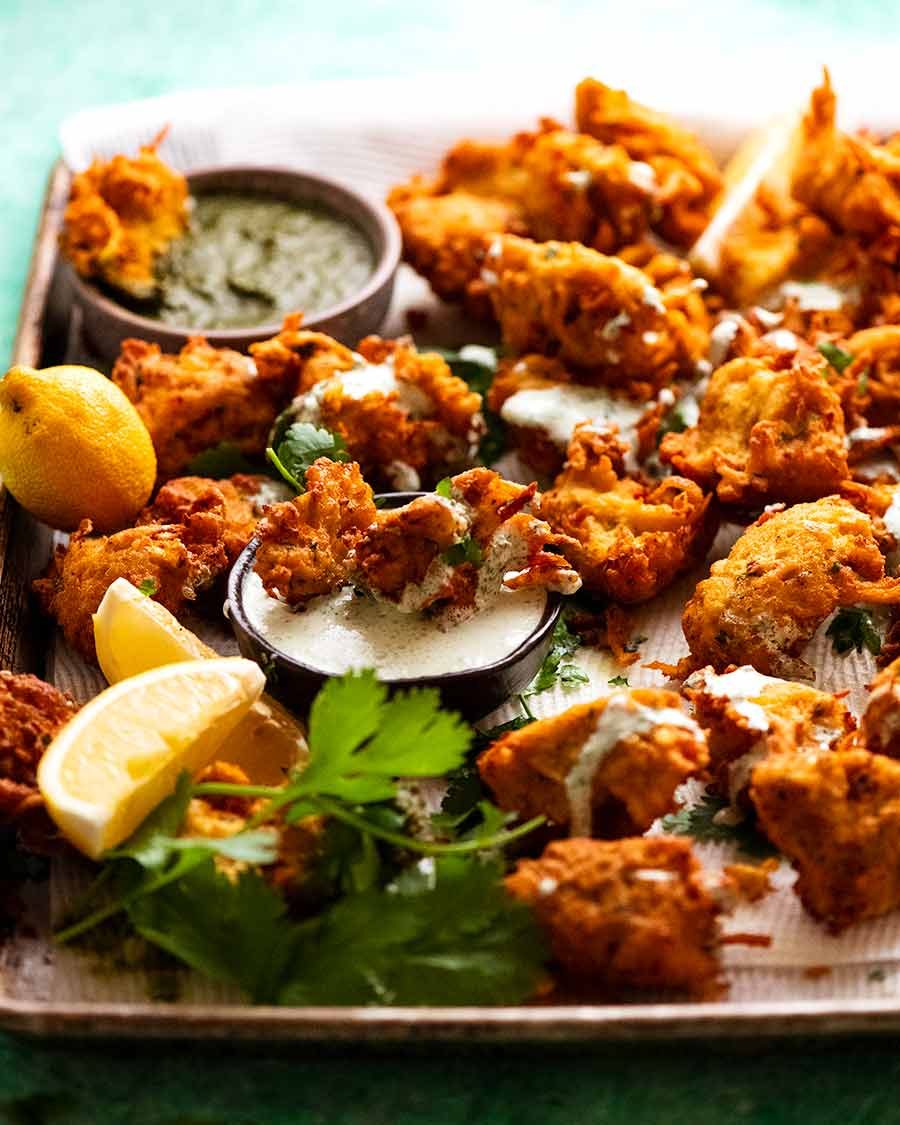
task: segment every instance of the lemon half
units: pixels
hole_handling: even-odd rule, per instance
[[[125,578],[118,578],[109,586],[94,616],[94,632],[98,662],[108,681],[114,683],[162,665],[181,661],[216,658],[218,654],[178,621],[166,608],[143,594]],[[275,785],[283,781],[287,770],[303,763],[307,752],[305,737],[297,719],[271,696],[264,694],[252,706],[246,715],[222,743],[216,755],[219,759],[241,766],[253,783]]]
[[[56,736],[39,763],[38,784],[50,815],[68,840],[92,859],[125,840],[147,816],[174,788],[179,773],[185,769],[193,773],[209,762],[261,694],[266,680],[256,663],[240,658],[223,658],[165,665],[113,685],[90,701]]]

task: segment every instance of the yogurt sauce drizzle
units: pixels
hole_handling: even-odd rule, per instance
[[[602,762],[618,743],[630,736],[646,734],[661,725],[675,726],[690,731],[699,741],[704,739],[703,733],[693,719],[676,708],[654,708],[638,703],[625,691],[614,693],[610,696],[593,732],[588,736],[566,778],[565,785],[570,811],[570,836],[590,836],[592,827],[592,801],[593,781]]]
[[[765,733],[769,729],[770,721],[763,707],[751,700],[762,695],[768,686],[784,684],[788,681],[763,675],[750,665],[745,665],[731,672],[719,675],[712,672],[704,672],[698,673],[688,679],[686,686],[700,688],[711,695],[727,698],[735,711],[745,719],[750,730]]]

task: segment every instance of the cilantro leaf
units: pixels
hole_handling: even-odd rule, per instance
[[[660,421],[656,437],[657,448],[668,433],[681,433],[688,428],[688,423],[683,414],[681,407],[676,403],[663,417]]]
[[[483,553],[479,544],[472,537],[468,536],[459,542],[452,545],[442,553],[441,558],[448,566],[457,566],[466,563],[471,563],[478,567],[483,561]]]
[[[139,583],[137,587],[140,593],[147,597],[152,597],[158,591],[158,585],[155,579],[151,578],[146,578]]]
[[[779,854],[776,850],[758,830],[752,820],[748,818],[733,824],[716,820],[717,814],[729,808],[729,801],[707,790],[696,804],[684,807],[675,813],[665,816],[660,823],[665,832],[674,835],[690,836],[698,841],[731,843],[746,856],[754,858],[765,858]]]
[[[288,426],[281,435],[276,448],[270,445],[266,450],[267,458],[286,481],[301,494],[305,489],[304,479],[307,470],[319,457],[327,457],[336,461],[348,461],[348,455],[344,441],[339,435],[305,422],[297,422]]]
[[[445,477],[437,483],[435,490],[436,494],[447,499],[451,498],[452,492],[452,482],[450,477]]]
[[[496,372],[497,354],[495,349],[479,345],[468,345],[457,351],[437,348],[431,349],[443,358],[455,375],[465,381],[469,387],[483,398],[482,413],[487,428],[480,444],[479,458],[486,465],[491,465],[501,457],[506,447],[506,432],[501,418],[487,407],[486,399]]]
[[[398,776],[430,777],[443,774],[461,764],[472,740],[471,732],[455,713],[441,711],[439,695],[434,689],[418,689],[397,693],[388,701],[386,689],[370,670],[330,680],[319,693],[311,709],[308,740],[310,750],[309,763],[286,792],[286,796],[329,795],[356,802],[378,801],[394,796]]]
[[[195,456],[186,467],[185,474],[215,479],[227,478],[237,474],[253,474],[261,472],[260,466],[246,457],[234,443],[225,441],[207,448]]]
[[[238,984],[258,1003],[273,1002],[300,933],[287,919],[285,901],[256,873],[244,872],[235,881],[217,871],[211,857],[176,881],[128,905],[129,918],[139,934],[192,967],[217,980]]]
[[[502,885],[502,864],[452,857],[423,863],[403,874],[392,888],[347,897],[326,912],[300,943],[293,965],[294,974],[278,996],[281,1002],[295,1004],[424,1004],[515,1003],[528,998],[539,981],[546,952],[530,910],[507,895]]]
[[[827,341],[823,341],[817,345],[817,350],[824,356],[831,367],[840,374],[853,362],[853,355],[831,342]]]
[[[826,631],[826,635],[831,638],[834,651],[842,656],[854,649],[858,652],[862,652],[864,648],[874,655],[878,655],[881,650],[881,637],[875,626],[870,612],[862,606],[842,607],[837,613]]]
[[[627,676],[621,675],[617,675],[607,680],[609,686],[624,687],[630,686]]]
[[[579,636],[569,629],[565,619],[565,615],[561,615],[554,629],[551,646],[538,674],[530,687],[525,693],[526,697],[543,692],[553,687],[558,683],[565,689],[573,687],[577,684],[589,682],[589,677],[576,665],[568,661],[568,657],[574,654],[581,644]]]
[[[171,857],[171,851],[167,841],[175,836],[183,822],[192,793],[191,775],[185,770],[179,774],[174,792],[162,801],[145,819],[130,837],[114,850],[107,853],[105,859],[132,859],[148,870],[158,870],[164,867]]]

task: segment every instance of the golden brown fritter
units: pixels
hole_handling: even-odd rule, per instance
[[[763,832],[792,862],[798,873],[795,889],[809,913],[826,924],[834,934],[866,918],[877,917],[900,906],[900,762],[860,749],[832,753],[824,751],[779,755],[766,760],[754,770],[750,793]]]
[[[847,408],[865,419],[867,425],[873,427],[896,427],[900,422],[900,324],[883,324],[862,329],[840,343],[841,348],[854,358],[845,371],[846,388],[851,398]],[[893,441],[899,440],[895,433]]]
[[[787,363],[789,359],[736,358],[714,372],[701,403],[698,423],[682,433],[667,433],[660,446],[660,457],[679,472],[716,493],[721,502],[746,507],[758,507],[770,501],[795,501],[815,499],[836,492],[850,475],[841,400],[837,390],[828,383],[824,358]]]
[[[135,522],[136,526],[148,524],[183,524],[188,516],[203,510],[221,511],[223,517],[222,538],[229,564],[233,563],[253,536],[264,505],[283,492],[277,483],[262,475],[237,474],[229,479],[212,480],[202,477],[184,477],[172,479],[160,488],[151,504],[140,513]]]
[[[570,442],[566,464],[551,489],[541,495],[541,512],[555,530],[573,538],[577,545],[567,552],[581,576],[586,588],[622,603],[631,604],[649,600],[667,586],[682,572],[703,558],[718,528],[718,514],[711,501],[693,481],[671,476],[653,484],[624,476],[625,447],[614,433],[580,425]]]
[[[123,577],[137,587],[145,584],[153,590],[151,596],[177,616],[229,566],[223,539],[223,509],[218,505],[186,514],[183,524],[146,524],[106,536],[91,536],[92,523],[86,519],[72,536],[67,547],[59,547],[44,577],[34,582],[34,589],[45,612],[56,618],[68,643],[87,660],[96,660],[92,619],[110,583]]]
[[[896,659],[879,672],[870,686],[870,694],[860,720],[858,736],[859,743],[871,752],[900,760],[900,659]]]
[[[349,576],[350,552],[376,515],[372,491],[363,479],[358,464],[334,462],[320,457],[306,472],[306,491],[293,499],[270,507],[258,526],[259,543],[254,566],[269,594],[282,597],[289,605],[298,605],[315,596],[332,592],[345,584]]]
[[[549,242],[538,243],[507,235],[495,238],[487,252],[484,271],[505,345],[516,353],[536,353],[556,357],[579,373],[581,381],[621,388],[638,400],[648,399],[678,375],[693,375],[697,361],[705,356],[709,342],[709,318],[697,293],[680,281],[661,291],[641,269],[574,243]]]
[[[530,723],[519,730],[506,733],[481,754],[478,760],[479,774],[501,808],[518,813],[522,820],[543,814],[554,825],[568,829],[572,835],[614,838],[645,832],[657,818],[673,810],[676,787],[707,764],[705,736],[687,714],[676,693],[654,689],[633,689],[572,707],[558,715]]]
[[[405,259],[429,280],[436,293],[448,300],[462,299],[474,315],[491,316],[481,272],[486,236],[510,232],[535,238],[579,241],[609,254],[643,236],[648,227],[655,185],[649,169],[631,161],[623,148],[573,133],[547,118],[536,132],[521,132],[502,144],[463,139],[448,152],[436,177],[429,179],[419,176],[393,189],[387,198],[403,233]]]
[[[193,337],[176,356],[163,354],[157,345],[134,339],[125,340],[112,372],[112,379],[135,405],[151,435],[157,456],[159,481],[165,481],[182,473],[196,455],[221,443],[231,443],[246,455],[262,455],[275,417],[292,397],[295,388],[281,379],[259,372],[251,359],[231,349],[211,347],[202,337]]]
[[[471,316],[481,320],[492,320],[493,310],[481,273],[486,237],[497,233],[528,233],[517,204],[495,198],[485,198],[460,189],[438,194],[432,182],[416,177],[410,183],[394,187],[386,199],[399,223],[403,239],[403,257],[415,271],[427,279],[436,295],[449,302],[460,302]]]
[[[491,470],[476,468],[451,478],[448,497],[433,495],[418,498],[401,508],[380,512],[355,547],[355,581],[380,598],[393,602],[404,612],[439,611],[457,620],[474,612],[503,589],[540,587],[561,593],[574,593],[581,581],[563,553],[573,546],[570,540],[553,532],[531,509],[537,486],[513,484]]]
[[[522,860],[505,882],[511,895],[530,906],[549,941],[554,959],[563,975],[582,995],[586,986],[614,998],[641,992],[685,993],[699,999],[711,999],[722,992],[717,955],[719,906],[704,887],[703,872],[686,840],[668,838],[633,838],[609,842],[574,838],[550,844],[538,860]]]
[[[342,438],[352,459],[359,463],[367,481],[399,490],[418,490],[423,480],[429,485],[475,460],[484,426],[480,396],[452,372],[443,358],[435,353],[419,353],[409,340],[386,341],[374,335],[360,341],[358,354],[318,333],[305,332],[288,324],[279,337],[251,348],[261,369],[274,379],[293,383],[298,392],[287,414],[294,420],[324,427]]]
[[[658,230],[675,245],[690,246],[709,222],[716,199],[722,187],[722,178],[712,153],[695,135],[665,115],[633,101],[625,91],[615,90],[592,78],[586,78],[576,87],[575,112],[577,129],[609,144],[620,144],[634,160],[645,163],[653,173],[655,202],[660,214]]]
[[[614,426],[640,460],[654,452],[659,422],[666,408],[662,402],[634,403],[626,396],[575,382],[570,372],[557,360],[530,354],[520,357],[508,357],[501,360],[488,394],[488,406],[507,423],[507,441],[516,449],[524,462],[543,477],[552,477],[562,469],[568,445],[578,422]]]
[[[842,698],[807,685],[762,675],[746,664],[720,675],[708,667],[695,673],[684,683],[684,692],[693,705],[695,718],[706,734],[710,759],[709,770],[716,789],[736,807],[747,803],[750,780],[755,766],[772,754],[810,749],[829,749],[854,728],[854,721]]]
[[[156,260],[188,226],[188,187],[184,176],[167,166],[156,153],[164,132],[148,145],[142,145],[136,158],[117,155],[107,162],[96,158],[87,170],[73,177],[60,240],[63,253],[82,277],[101,279],[141,300],[153,296],[156,286],[154,271]]]
[[[878,145],[861,136],[850,136],[836,127],[836,99],[827,70],[822,83],[813,93],[808,111],[803,120],[801,146],[793,171],[792,190],[795,197],[839,230],[855,235],[869,243],[877,241],[885,247],[896,250],[900,224],[900,155],[893,147]]]
[[[38,764],[54,736],[77,711],[77,706],[71,697],[32,675],[0,671],[0,825],[14,825],[30,839],[34,834],[42,835],[50,826],[44,814],[43,799],[38,789],[36,777]]]
[[[843,499],[833,496],[781,510],[764,513],[737,541],[727,558],[713,563],[709,577],[699,583],[682,616],[682,627],[692,654],[683,663],[684,672],[708,664],[720,671],[732,664],[751,664],[762,673],[812,679],[813,671],[800,657],[801,651],[827,616],[838,607],[855,604],[891,605],[900,602],[900,579],[885,578],[884,557],[878,547],[871,518]]]

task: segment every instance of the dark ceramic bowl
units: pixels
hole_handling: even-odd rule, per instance
[[[352,346],[361,338],[378,330],[385,317],[390,302],[401,251],[401,236],[394,217],[383,204],[369,199],[345,185],[316,175],[287,169],[263,167],[229,167],[193,172],[186,177],[192,194],[229,191],[271,196],[282,201],[317,204],[353,222],[369,240],[373,252],[374,270],[362,288],[339,303],[304,317],[303,327],[327,333]],[[80,311],[84,336],[89,349],[101,359],[114,361],[125,338],[134,337],[158,343],[165,352],[178,352],[191,336],[202,335],[214,346],[245,350],[251,343],[271,337],[281,330],[281,320],[258,326],[223,329],[181,327],[143,316],[118,302],[96,286],[78,276],[69,265],[66,270],[74,304]]]
[[[526,688],[536,675],[551,645],[554,628],[562,612],[563,600],[558,594],[550,593],[541,619],[535,630],[517,649],[495,663],[474,669],[418,678],[385,680],[389,688],[396,689],[424,686],[436,688],[440,693],[444,706],[458,712],[471,722],[480,719]],[[244,583],[254,564],[258,540],[254,539],[239,557],[230,574],[228,586],[228,615],[242,655],[271,670],[269,690],[296,713],[305,714],[318,691],[332,676],[277,650],[250,622],[243,606]],[[378,498],[382,507],[397,508],[424,494],[420,492],[388,493]]]

